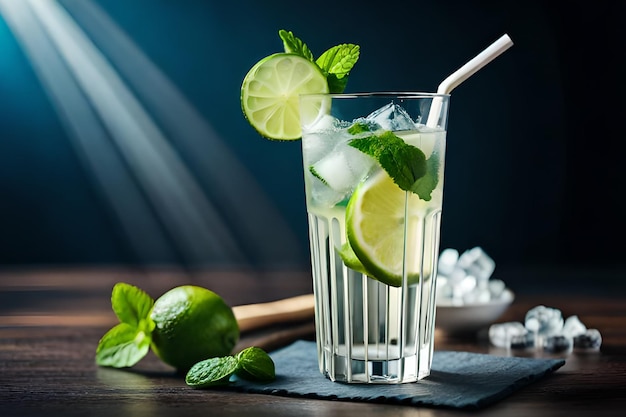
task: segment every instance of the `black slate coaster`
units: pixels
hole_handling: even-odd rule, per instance
[[[257,383],[238,379],[228,387],[237,391],[285,396],[335,400],[355,401],[466,409],[479,409],[504,398],[519,389],[536,381],[564,365],[565,361],[561,359],[542,359],[511,357],[500,357],[492,355],[450,351],[435,351],[430,376],[416,383],[385,385],[346,384],[330,381],[319,372],[315,342],[297,341],[290,345],[271,353],[276,367],[276,380],[270,383]]]

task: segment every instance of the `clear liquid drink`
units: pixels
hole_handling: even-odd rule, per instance
[[[430,375],[434,341],[436,280],[443,192],[448,96],[423,93],[376,93],[370,94],[307,95],[300,96],[304,174],[315,299],[316,337],[320,370],[332,380],[353,383],[396,383],[413,382]],[[392,177],[404,176],[407,170],[418,179],[408,192],[401,189]],[[420,151],[411,150],[420,163],[408,166],[405,146],[395,145],[396,138]],[[389,139],[388,132],[393,132],[390,151],[376,151],[378,138]],[[359,148],[356,139],[366,144]],[[370,154],[361,149],[367,145]]]

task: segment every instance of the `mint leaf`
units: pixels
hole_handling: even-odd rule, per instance
[[[327,81],[329,88],[329,93],[333,94],[337,94],[342,93],[345,89],[347,85],[348,78],[347,76],[339,79],[333,74],[329,74],[327,77]]]
[[[370,123],[360,122],[356,122],[347,129],[348,133],[349,133],[354,136],[367,132],[372,132],[374,129],[379,128],[379,125]]]
[[[333,47],[324,52],[315,62],[322,70],[327,77],[329,88],[331,93],[340,93],[344,91],[348,80],[348,76],[351,70],[359,59],[360,51],[360,46],[353,44],[342,44]]]
[[[103,366],[109,366],[117,368],[129,367],[134,365],[147,354],[150,346],[151,338],[150,334],[133,326],[126,323],[120,323],[108,331],[100,340],[96,352],[96,364]]]
[[[326,77],[328,84],[330,93],[343,93],[347,84],[349,73],[359,59],[360,51],[360,46],[353,44],[341,44],[331,48],[326,51],[316,60],[307,45],[290,31],[280,29],[279,35],[283,42],[285,52],[296,54],[316,63],[320,68]]]
[[[235,356],[214,357],[199,362],[193,365],[186,374],[185,380],[188,385],[197,388],[213,387],[215,386],[226,385],[230,382],[230,378],[234,373],[239,377],[246,379],[265,382],[275,379],[275,370],[273,361],[266,352],[257,347],[250,347],[243,350]]]
[[[309,166],[309,171],[314,177],[318,179],[323,183],[327,185],[328,185],[327,181],[318,173],[314,167],[315,166]]]
[[[348,76],[351,70],[359,59],[360,47],[354,44],[342,44],[333,47],[324,52],[316,61],[316,63],[322,70],[326,74],[334,74],[338,78],[342,78]]]
[[[385,131],[379,134],[350,140],[349,145],[376,159],[381,166],[402,190],[414,192],[423,200],[430,201],[433,188],[428,187],[434,183],[436,186],[436,180],[424,181],[417,183],[417,181],[426,175],[429,169],[424,153],[418,148],[408,144],[390,131]]]
[[[108,331],[100,340],[96,350],[96,364],[103,366],[109,366],[119,368],[133,366],[148,353],[155,324],[149,316],[153,305],[154,301],[148,294],[136,287],[125,283],[117,283],[113,288],[111,298],[112,308],[121,322]]]
[[[121,323],[126,323],[134,327],[139,326],[140,321],[149,317],[154,301],[149,295],[137,287],[124,283],[118,283],[113,287],[111,299],[112,308]]]
[[[290,31],[283,30],[279,30],[279,35],[282,40],[284,45],[284,49],[286,53],[293,53],[301,56],[313,62],[314,61],[312,53],[304,42],[298,38]]]
[[[432,197],[431,194],[433,190],[437,187],[438,182],[439,160],[434,153],[426,161],[426,171],[425,175],[417,180],[411,188],[411,191],[418,195],[425,201],[430,201]]]
[[[186,375],[185,382],[190,386],[197,388],[203,388],[213,386],[225,385],[229,383],[230,376],[235,372],[238,366],[238,360],[232,356],[227,356],[223,357],[217,357],[204,360],[197,363],[192,366]]]
[[[238,362],[238,366],[235,372],[237,376],[246,379],[256,381],[271,381],[275,379],[275,366],[273,361],[271,358],[263,349],[254,346],[242,350],[236,357]]]

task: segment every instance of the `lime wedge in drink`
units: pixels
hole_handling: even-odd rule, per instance
[[[348,241],[354,253],[370,277],[389,285],[398,287],[402,285],[403,269],[407,270],[408,284],[418,282],[420,273],[412,267],[417,254],[417,249],[412,247],[415,240],[411,235],[416,233],[420,219],[415,213],[415,209],[425,203],[417,195],[401,190],[384,171],[380,171],[360,184],[354,192],[348,203],[346,211],[346,226]],[[411,214],[405,215],[405,207],[409,207]],[[403,261],[407,251],[407,262]],[[408,235],[405,239],[405,228]],[[406,224],[405,218],[410,223]],[[346,252],[344,247],[344,258]]]
[[[354,252],[348,241],[342,245],[342,247],[338,252],[344,264],[349,268],[357,272],[370,276],[373,275],[367,271],[359,259]]]
[[[276,53],[263,59],[253,66],[244,78],[241,89],[241,104],[243,112],[247,120],[258,133],[264,137],[273,140],[295,140],[301,138],[299,94],[328,93],[329,89],[327,79],[319,67],[313,62],[301,56],[290,53]],[[320,107],[313,104],[309,108],[302,109],[304,118],[313,119],[320,111]]]

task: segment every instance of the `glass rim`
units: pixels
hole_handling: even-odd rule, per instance
[[[299,97],[328,97],[340,99],[359,98],[386,98],[393,97],[405,99],[419,99],[440,97],[441,98],[449,98],[451,94],[441,93],[424,92],[414,91],[382,91],[378,92],[333,93],[308,93],[300,94]]]

